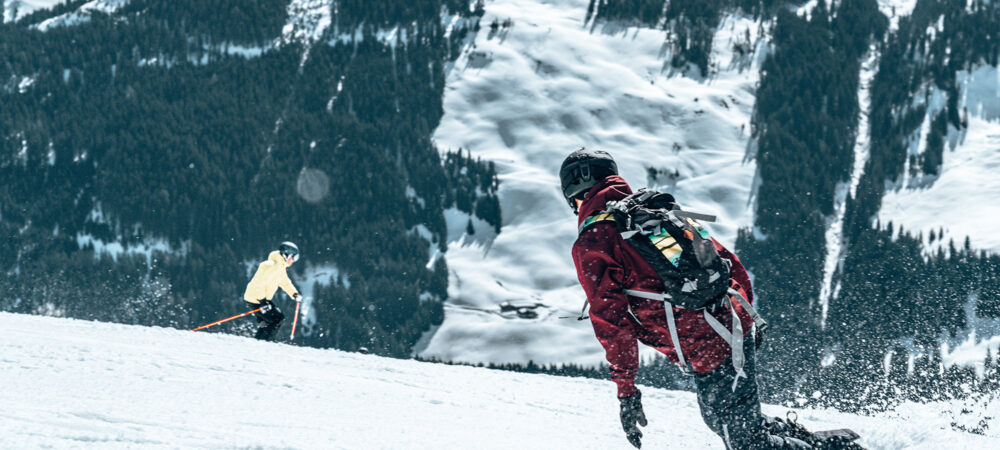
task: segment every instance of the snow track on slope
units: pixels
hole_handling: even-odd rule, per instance
[[[829,218],[825,235],[825,245],[826,253],[820,299],[822,311],[821,324],[825,328],[830,299],[834,298],[838,290],[833,288],[833,278],[844,258],[844,249],[843,228],[848,197],[855,198],[857,189],[870,155],[870,142],[869,117],[871,100],[870,87],[876,71],[879,59],[878,52],[872,46],[862,63],[859,79],[859,91],[858,95],[859,117],[854,148],[853,166],[849,183],[837,183],[834,208],[834,216]]]
[[[427,363],[262,342],[230,335],[0,313],[0,406],[0,448],[198,448],[455,449],[631,449],[621,431],[613,382],[526,374]],[[993,426],[985,437],[950,430],[951,413],[962,404],[906,405],[893,413],[863,417],[823,410],[798,410],[800,421],[815,430],[850,426],[863,436],[862,444],[871,449],[997,448],[1000,443]],[[650,426],[643,428],[643,442],[650,448],[717,449],[723,444],[701,421],[694,394],[643,387],[643,402]],[[1000,417],[996,405],[978,405],[974,414]],[[764,405],[765,413],[784,416],[785,408]]]

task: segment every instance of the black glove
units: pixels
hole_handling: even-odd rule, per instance
[[[628,441],[637,448],[641,448],[641,440],[642,434],[636,425],[646,426],[648,422],[644,414],[641,403],[641,392],[637,391],[634,395],[620,399],[620,417],[623,428],[627,436]]]

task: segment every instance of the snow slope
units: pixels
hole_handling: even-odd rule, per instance
[[[582,146],[605,149],[614,155],[625,178],[635,187],[655,187],[672,192],[687,209],[720,215],[710,229],[726,245],[733,245],[738,228],[752,225],[752,195],[756,166],[747,154],[758,67],[767,49],[758,23],[744,17],[725,17],[716,34],[710,75],[704,79],[692,70],[685,74],[672,70],[666,31],[584,21],[588,0],[497,0],[486,3],[483,29],[448,72],[444,100],[445,114],[433,137],[441,150],[464,148],[498,166],[503,224],[498,236],[479,229],[475,236],[453,237],[447,253],[451,276],[446,318],[421,354],[457,361],[601,363],[605,358],[588,321],[575,321],[584,300],[569,253],[576,234],[576,220],[559,191],[558,169],[565,155]],[[516,304],[542,303],[537,320],[501,317],[497,305],[506,301]],[[511,19],[513,26],[492,32],[487,25],[494,19]],[[463,230],[467,219],[455,218],[455,228]],[[733,49],[741,43],[742,53]]]
[[[952,240],[960,247],[967,236],[973,248],[996,253],[1000,252],[1000,229],[995,225],[1000,219],[1000,202],[995,201],[1000,188],[1000,177],[995,176],[1000,170],[1000,145],[1000,70],[991,66],[980,66],[970,72],[960,71],[957,76],[962,92],[959,103],[960,110],[968,109],[968,128],[960,133],[951,128],[951,135],[946,139],[942,170],[937,178],[923,183],[906,182],[887,192],[883,199],[878,219],[884,225],[891,221],[911,234],[923,233],[926,250],[933,251]],[[925,145],[927,128],[931,121],[926,119],[920,133],[920,149]],[[944,238],[932,243],[928,240],[932,229],[935,233],[944,230]],[[931,105],[927,114],[934,114],[944,105],[935,105],[936,96],[931,95]]]
[[[450,366],[270,343],[229,335],[0,313],[0,406],[0,448],[317,448],[340,449],[465,448],[500,449],[519,448],[630,449],[620,430],[612,382],[525,374]],[[925,448],[996,448],[1000,443],[997,435],[979,436],[950,430],[949,405],[910,405],[899,412],[867,418],[823,410],[799,410],[800,421],[814,429],[848,426],[864,435],[862,443],[870,449]],[[665,448],[722,448],[722,443],[701,422],[693,394],[644,388],[644,404],[650,424],[644,430],[646,446]],[[977,413],[1000,417],[996,403]],[[784,408],[764,406],[769,414],[784,414]]]

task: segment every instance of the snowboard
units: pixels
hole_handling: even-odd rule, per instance
[[[863,450],[865,448],[855,442],[861,436],[852,430],[844,428],[845,429],[826,430],[813,432],[812,436],[815,441],[814,445],[819,449],[842,450]]]

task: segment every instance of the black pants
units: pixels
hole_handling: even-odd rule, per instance
[[[746,378],[741,377],[734,391],[733,382],[736,374],[731,357],[718,366],[714,371],[702,374],[697,372],[694,376],[700,410],[704,421],[710,429],[722,438],[727,448],[731,450],[792,449],[801,448],[801,441],[771,434],[769,429],[764,426],[765,418],[761,413],[756,376],[755,355],[755,347],[752,335],[748,334],[744,340],[744,351],[745,359],[744,370]]]
[[[258,323],[259,327],[255,335],[255,339],[271,341],[283,322],[284,316],[277,307],[270,300],[261,300],[259,304],[247,302],[251,309],[256,309],[262,306],[263,310],[254,313]]]

